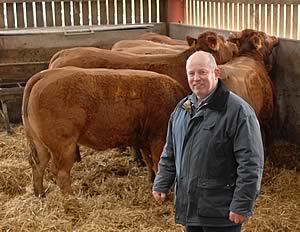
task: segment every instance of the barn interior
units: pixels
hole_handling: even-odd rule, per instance
[[[151,184],[148,178],[146,167],[137,166],[134,162],[129,150],[112,149],[100,152],[81,146],[82,161],[75,164],[72,170],[72,185],[75,190],[75,196],[66,196],[62,195],[50,171],[45,175],[46,198],[38,198],[33,195],[31,169],[27,159],[29,153],[21,117],[22,95],[26,83],[32,75],[47,68],[51,57],[60,50],[75,47],[93,47],[109,49],[118,41],[128,39],[136,39],[146,32],[153,32],[168,36],[174,39],[185,40],[187,35],[194,37],[205,31],[214,31],[227,38],[229,33],[247,28],[264,31],[268,34],[279,37],[280,43],[273,51],[270,58],[272,65],[270,76],[274,86],[275,104],[274,119],[271,123],[273,130],[273,141],[266,162],[261,193],[258,198],[253,215],[243,228],[243,232],[288,231],[300,231],[300,146],[300,107],[299,102],[300,92],[300,6],[298,1],[288,0],[283,5],[281,0],[221,1],[181,0],[76,0],[72,1],[50,0],[41,1],[25,0],[5,0],[0,2],[0,92],[1,108],[0,127],[0,231],[183,231],[183,226],[173,224],[173,197],[171,193],[166,204],[155,203],[151,194]],[[5,119],[9,121],[8,129]]]

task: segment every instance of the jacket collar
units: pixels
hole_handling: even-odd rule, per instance
[[[217,87],[213,95],[209,98],[207,104],[208,102],[207,107],[213,110],[222,111],[226,109],[228,97],[229,97],[229,91],[224,85],[223,81],[220,78],[218,81]]]
[[[229,94],[229,90],[225,87],[223,82],[220,78],[218,81],[218,83],[216,88],[214,91],[211,96],[210,96],[203,102],[207,103],[206,107],[210,108],[210,109],[218,111],[222,111],[226,109],[226,106]],[[186,98],[189,99],[191,101],[192,105],[195,105],[196,97],[193,93]]]

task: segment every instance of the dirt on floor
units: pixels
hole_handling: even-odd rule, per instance
[[[128,151],[122,151],[115,149],[100,152],[87,148],[81,147],[82,161],[75,164],[72,170],[72,185],[75,192],[75,196],[63,196],[50,172],[46,173],[44,185],[47,189],[46,198],[36,198],[32,191],[31,170],[27,158],[29,152],[22,126],[18,125],[14,127],[14,135],[7,135],[0,126],[0,231],[101,231],[110,232],[117,231],[140,232],[148,231],[159,232],[182,232],[184,227],[174,224],[173,215],[173,198],[171,194],[166,204],[159,204],[154,201],[151,194],[151,184],[145,167],[137,167]],[[295,232],[300,231],[300,150],[298,146],[285,143],[280,143],[270,149],[272,160],[266,162],[261,192],[257,200],[253,215],[243,227],[243,232]]]

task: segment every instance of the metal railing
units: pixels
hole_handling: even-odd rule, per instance
[[[184,23],[194,25],[219,29],[238,31],[248,28],[259,30],[275,36],[299,40],[300,38],[300,4],[299,0],[288,0],[284,1],[280,0],[245,0],[241,1],[233,0],[214,0],[210,1],[196,0],[185,0],[185,12]]]
[[[112,24],[116,25],[154,23],[158,23],[162,21],[160,11],[162,0],[79,0],[2,0],[0,3],[0,29],[20,29],[46,27],[84,26],[101,25],[107,25]]]

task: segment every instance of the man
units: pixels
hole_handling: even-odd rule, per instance
[[[190,56],[187,62],[186,67],[189,85],[193,93],[179,103],[170,117],[166,143],[159,162],[158,172],[153,185],[153,195],[156,200],[162,202],[166,201],[166,195],[175,181],[175,222],[186,226],[186,232],[200,231],[209,232],[226,232],[241,231],[241,225],[251,214],[254,203],[260,188],[263,169],[263,148],[259,125],[254,111],[245,101],[225,88],[222,81],[218,79],[220,72],[212,55],[203,51],[199,51]]]

